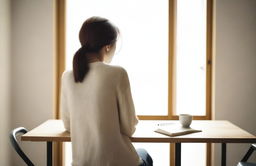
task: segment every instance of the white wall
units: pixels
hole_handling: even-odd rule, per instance
[[[228,120],[255,135],[256,135],[256,0],[215,0],[215,36],[215,88],[215,119],[224,120]],[[247,150],[250,144],[228,144],[227,148],[227,166],[235,165],[240,160]],[[220,165],[220,150],[220,146],[216,144],[216,151],[215,153],[216,157],[214,166]],[[253,157],[256,162],[256,155]]]
[[[10,25],[10,5],[8,0],[0,0],[0,54],[0,77],[1,75],[0,82],[0,165],[3,166],[8,166],[9,164],[9,152],[8,143],[9,123],[9,111],[10,113],[9,104],[9,99],[10,85],[9,87],[10,79],[10,63],[9,59],[10,55],[9,53],[10,39],[10,33],[9,29]]]
[[[53,56],[54,52],[53,31],[53,0],[11,0],[11,47],[11,105],[11,124],[12,128],[23,126],[29,130],[33,128],[48,119],[53,117]],[[41,166],[46,165],[46,147],[45,143],[33,142],[22,142],[22,145],[25,151],[35,164]],[[12,151],[12,166],[17,165],[24,165],[20,158]]]

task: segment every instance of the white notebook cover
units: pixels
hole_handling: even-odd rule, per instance
[[[171,124],[173,125],[159,125],[157,129],[154,131],[156,132],[164,135],[171,136],[171,137],[185,135],[198,132],[202,132],[202,130],[199,130],[191,128],[184,128],[179,125],[175,125]]]

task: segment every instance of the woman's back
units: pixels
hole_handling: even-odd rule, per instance
[[[90,69],[82,83],[75,83],[73,73],[72,71],[68,71],[63,74],[62,81],[62,96],[61,104],[62,118],[66,129],[70,129],[71,135],[73,158],[72,166],[134,166],[139,165],[139,158],[129,139],[135,130],[135,126],[138,122],[135,113],[130,87],[129,79],[126,71],[121,67],[108,65],[102,62],[98,61],[89,64]]]

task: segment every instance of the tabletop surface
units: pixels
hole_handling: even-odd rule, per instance
[[[154,132],[159,126],[163,126],[174,125],[179,125],[179,122],[174,120],[140,120],[136,128],[136,132],[134,134],[131,138],[132,142],[168,142],[172,143],[183,142],[190,142],[194,143],[198,142],[203,143],[256,143],[256,137],[253,135],[233,124],[228,121],[204,120],[194,120],[191,125],[192,128],[202,130],[202,132],[196,133],[180,136],[173,137],[167,136]],[[67,142],[71,141],[69,132],[65,131],[64,126],[62,120],[47,120],[47,121],[38,126],[22,136],[21,137],[21,141],[40,141],[44,142],[49,141],[63,142]]]

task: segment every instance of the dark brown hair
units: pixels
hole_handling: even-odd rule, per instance
[[[113,44],[116,42],[117,38],[119,32],[117,28],[106,19],[105,18],[97,17],[91,17],[84,22],[80,30],[79,35],[79,39],[81,44],[81,48],[76,52],[73,58],[73,73],[75,82],[82,82],[84,79],[89,70],[89,64],[87,56],[88,53],[96,53],[100,51],[102,47],[108,45]]]

